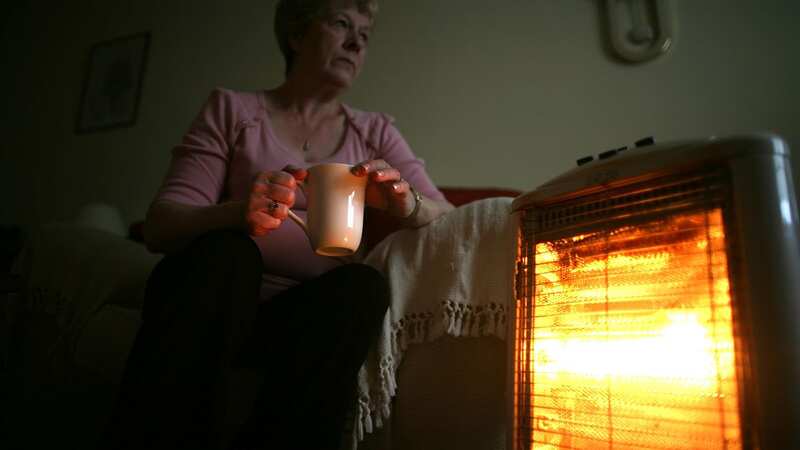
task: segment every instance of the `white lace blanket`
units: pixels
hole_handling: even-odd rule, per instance
[[[514,261],[515,237],[509,198],[493,198],[467,204],[445,215],[423,228],[402,230],[391,235],[370,252],[364,262],[378,269],[389,278],[392,300],[375,351],[371,352],[359,374],[359,399],[352,436],[351,448],[355,449],[364,436],[389,418],[391,401],[396,389],[396,371],[409,344],[427,342],[447,334],[454,336],[496,336],[505,340],[506,310],[512,299],[512,282]]]

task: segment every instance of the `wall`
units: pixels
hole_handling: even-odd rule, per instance
[[[434,180],[443,185],[500,186],[528,190],[571,167],[578,157],[623,145],[649,134],[664,140],[770,129],[785,136],[793,147],[800,148],[800,62],[800,41],[793,30],[800,16],[796,0],[675,2],[678,18],[677,42],[670,55],[637,67],[616,62],[607,50],[601,1],[577,0],[383,0],[366,70],[347,100],[359,108],[390,112],[417,154],[426,160]],[[85,0],[66,5],[13,5],[5,17],[2,32],[2,85],[6,89],[2,120],[3,143],[0,158],[0,223],[33,223],[70,218],[86,201],[104,201],[120,208],[126,221],[142,218],[168,164],[169,150],[180,138],[210,90],[217,85],[244,90],[272,87],[282,80],[282,63],[271,33],[273,1],[230,1]],[[73,132],[88,51],[95,42],[147,30],[153,33],[138,120],[134,127],[82,135]]]

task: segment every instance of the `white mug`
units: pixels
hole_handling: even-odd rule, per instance
[[[307,223],[290,210],[289,217],[304,229],[315,252],[325,256],[348,256],[354,254],[360,245],[363,227],[365,189],[368,177],[359,177],[352,174],[352,165],[337,163],[327,163],[314,166],[308,169],[309,174],[305,181],[297,184],[305,192],[307,207]]]

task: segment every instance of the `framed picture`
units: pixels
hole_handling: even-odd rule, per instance
[[[76,128],[76,133],[82,133],[106,129],[131,126],[136,122],[139,101],[145,69],[150,37],[150,33],[140,33],[99,43],[93,46],[90,52],[83,87]]]

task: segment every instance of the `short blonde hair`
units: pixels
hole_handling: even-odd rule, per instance
[[[322,16],[328,12],[334,0],[279,0],[276,8],[274,26],[274,30],[277,41],[285,62],[285,76],[289,74],[294,61],[294,52],[291,47],[290,38],[300,36],[305,33],[312,21]],[[378,8],[378,0],[352,0],[359,12],[366,15],[374,21]]]

